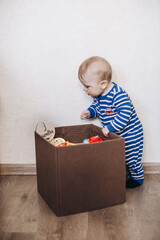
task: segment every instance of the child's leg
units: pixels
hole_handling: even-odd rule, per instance
[[[126,187],[129,188],[133,188],[141,185],[143,182],[144,177],[143,176],[143,167],[141,163],[143,150],[143,132],[142,130],[135,134],[134,132],[128,134],[125,138],[126,159],[126,165],[128,169],[129,173],[129,179],[126,184]]]

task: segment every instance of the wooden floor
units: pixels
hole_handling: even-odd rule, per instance
[[[154,175],[146,175],[144,183],[141,187],[134,189],[126,189],[126,195],[127,199],[126,203],[105,209],[63,217],[56,217],[54,213],[51,211],[37,192],[36,176],[0,176],[0,240],[30,240],[34,239],[39,240],[116,240],[160,240],[160,175]]]

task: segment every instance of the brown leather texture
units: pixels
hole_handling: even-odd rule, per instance
[[[126,180],[125,153],[125,143],[123,138],[113,133],[109,133],[109,137],[103,136],[102,129],[99,127],[92,124],[83,125],[56,127],[56,137],[62,137],[67,141],[81,143],[85,138],[89,138],[96,135],[100,136],[105,141],[96,143],[75,145],[63,147],[56,147],[42,138],[42,137],[35,132],[36,158],[38,191],[47,204],[54,212],[58,216],[62,216],[104,208],[125,202],[126,192],[125,184]]]

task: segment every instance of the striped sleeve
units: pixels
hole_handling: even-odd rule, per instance
[[[117,92],[114,98],[114,104],[116,108],[116,111],[117,113],[115,117],[107,126],[108,130],[111,132],[118,132],[125,128],[127,125],[129,121],[131,114],[131,101],[127,93],[123,92]]]
[[[88,109],[86,110],[89,110],[90,114],[90,118],[94,118],[97,117],[97,102],[96,98],[94,98],[92,103]]]

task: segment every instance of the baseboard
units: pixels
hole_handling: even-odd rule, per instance
[[[160,163],[156,162],[144,162],[143,164],[142,162],[144,169],[144,173],[147,174],[160,174]]]
[[[0,164],[0,175],[36,175],[36,164]]]
[[[0,164],[0,175],[36,175],[36,164]],[[144,173],[147,174],[160,174],[160,163],[154,162],[144,162],[143,165],[144,169]]]

